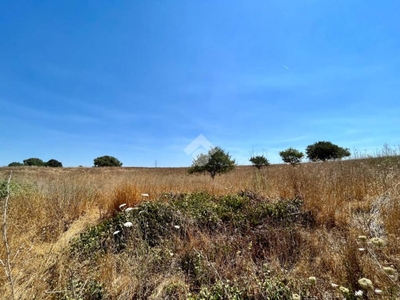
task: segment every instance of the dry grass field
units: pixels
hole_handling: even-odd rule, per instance
[[[0,274],[0,299],[256,299],[400,299],[399,279],[400,261],[400,159],[396,156],[343,161],[305,164],[294,167],[287,165],[273,165],[259,171],[251,167],[239,167],[229,174],[216,177],[214,181],[207,175],[188,175],[185,168],[48,168],[26,167],[0,169],[2,232],[0,245],[0,258],[4,264],[10,263],[11,276],[7,277],[2,268]],[[4,214],[6,183],[12,170],[9,204],[5,223]],[[6,223],[8,254],[4,238],[4,224]]]

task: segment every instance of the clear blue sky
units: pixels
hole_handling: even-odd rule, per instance
[[[400,1],[337,0],[333,1],[301,0],[199,0],[185,1],[177,0],[115,1],[95,0],[33,1],[2,1],[0,19],[0,166],[36,156],[46,161],[54,157],[66,166],[92,166],[94,158],[103,155],[114,155],[126,166],[153,166],[156,159],[159,166],[189,166],[193,157],[183,150],[201,134],[213,145],[226,149],[239,164],[248,164],[249,154],[265,154],[271,162],[280,162],[278,152],[291,146],[303,151],[307,145],[325,139],[343,147],[373,153],[385,144],[400,145]]]

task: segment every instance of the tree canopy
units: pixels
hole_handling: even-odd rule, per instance
[[[304,156],[305,155],[301,152],[297,150],[292,148],[288,148],[288,149],[279,152],[279,154],[284,162],[293,165],[299,164]]]
[[[260,170],[263,166],[268,166],[269,164],[269,160],[262,155],[260,156],[254,156],[249,159],[249,160],[254,166],[255,167]]]
[[[62,163],[54,159],[50,159],[47,163],[46,161],[46,166],[49,167],[63,167]]]
[[[105,156],[98,157],[94,159],[94,166],[97,167],[118,167],[122,166],[122,163],[116,158],[112,156],[105,155]]]
[[[209,173],[209,174],[213,180],[217,174],[221,174],[226,173],[231,171],[235,168],[236,164],[235,160],[231,159],[230,155],[222,149],[218,147],[216,147],[209,150],[207,154],[202,154],[198,155],[196,159],[193,160],[192,166],[188,170],[189,174],[198,173]]]
[[[46,164],[41,159],[37,158],[31,158],[23,160],[24,167],[25,166],[45,166]]]
[[[19,162],[13,162],[11,163],[7,166],[12,167],[23,166],[23,164]]]
[[[307,157],[312,161],[323,161],[335,159],[341,159],[345,157],[347,157],[351,155],[349,149],[340,147],[328,141],[320,141],[308,146],[307,145],[306,151]]]

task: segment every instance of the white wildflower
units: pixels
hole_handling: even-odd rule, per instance
[[[364,289],[366,290],[369,289],[373,289],[373,285],[371,280],[366,278],[362,278],[358,280],[359,285]]]
[[[301,300],[301,299],[300,295],[296,294],[292,294],[292,299],[295,300]]]
[[[357,249],[361,252],[365,251],[365,248],[359,248]]]
[[[174,228],[179,229],[180,229],[180,226],[178,225],[174,225]]]
[[[133,210],[135,208],[129,207],[125,209],[125,212],[129,212]]]
[[[361,290],[359,290],[355,292],[355,296],[358,297],[362,297],[363,295],[363,291]]]
[[[145,193],[142,193],[141,196],[144,197],[149,197],[149,194]]]
[[[127,222],[123,224],[125,228],[126,227],[132,227],[133,226],[132,222]]]
[[[340,285],[333,283],[331,283],[331,287],[334,288],[336,288]]]
[[[383,291],[379,289],[375,289],[374,293],[375,291],[375,294],[380,295],[384,292]]]
[[[383,269],[385,272],[386,273],[390,275],[395,275],[397,273],[396,269],[395,269],[391,267],[383,267]]]
[[[315,285],[316,283],[316,277],[312,276],[311,275],[308,279],[308,281],[309,281],[311,285]]]
[[[370,238],[370,242],[374,245],[378,247],[382,247],[385,246],[385,241],[381,238],[375,237],[371,239]]]
[[[118,206],[120,207],[118,208],[122,209],[128,204],[125,203]]]
[[[121,232],[118,230],[114,232],[113,235],[115,235]]]

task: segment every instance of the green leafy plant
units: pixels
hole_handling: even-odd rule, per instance
[[[98,224],[89,228],[72,241],[70,247],[70,251],[72,256],[82,260],[94,258],[100,253],[104,253],[108,251],[119,252],[123,250],[126,246],[126,242],[128,234],[130,231],[122,225],[127,222],[127,214],[119,213],[115,217],[104,220]]]
[[[206,285],[201,288],[198,294],[188,298],[191,300],[203,300],[208,299],[217,300],[230,299],[234,300],[247,299],[274,299],[281,300],[292,299],[292,294],[289,288],[284,282],[279,280],[280,278],[267,278],[257,282],[257,289],[259,293],[256,297],[251,289],[254,283],[236,281],[232,282],[228,280],[219,280],[211,286]]]
[[[22,185],[21,184],[16,182],[12,182],[8,183],[7,181],[0,181],[0,198],[2,197],[6,197],[8,193],[8,188],[9,190],[10,196],[17,196],[21,194],[29,192],[30,187],[31,188],[28,184]]]
[[[199,251],[191,250],[184,253],[180,259],[179,264],[180,268],[187,277],[188,281],[194,286],[200,287],[202,284],[206,284],[207,280],[210,275],[210,271],[203,257]]]
[[[279,278],[266,278],[262,281],[259,284],[261,289],[261,293],[265,298],[266,299],[274,299],[278,300],[291,299],[292,295],[291,291],[288,286],[284,283],[285,279],[281,278],[277,277]]]
[[[214,231],[224,225],[228,225],[232,228],[251,228],[266,223],[273,225],[284,226],[289,226],[294,223],[300,223],[305,225],[312,226],[314,221],[312,216],[309,211],[303,211],[302,206],[303,202],[298,199],[289,200],[283,199],[273,202],[257,199],[253,201],[246,196],[238,195],[215,196],[205,193],[194,193],[172,200],[173,211],[180,215],[191,219],[191,223],[196,225],[200,228]]]
[[[201,228],[206,229],[211,231],[216,229],[221,221],[218,215],[217,210],[218,206],[216,205],[214,197],[207,193],[201,192],[199,193],[189,194],[187,195],[181,194],[181,197],[174,198],[171,202],[175,209],[181,212],[189,218],[195,222],[195,224]]]
[[[198,173],[208,173],[213,180],[217,174],[222,174],[227,173],[231,171],[235,168],[236,164],[235,160],[230,158],[232,157],[229,154],[219,147],[216,147],[209,150],[208,154],[201,154],[193,161],[192,166],[188,169],[189,174]]]
[[[136,211],[134,212],[136,221],[137,221],[143,238],[151,247],[158,245],[164,237],[169,237],[174,230],[174,226],[180,227],[179,215],[174,212],[172,208],[167,204],[160,201],[153,202],[145,202],[138,206]]]

